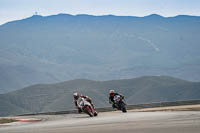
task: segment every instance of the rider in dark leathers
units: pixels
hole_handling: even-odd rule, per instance
[[[114,93],[116,92],[114,90],[110,90],[109,93],[109,103],[113,105],[112,106],[113,108],[117,108],[117,107],[114,100],[114,96],[119,95],[123,100],[124,98],[124,96],[118,93]]]

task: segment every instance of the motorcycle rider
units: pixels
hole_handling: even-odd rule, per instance
[[[110,90],[109,93],[109,103],[113,105],[112,106],[113,108],[117,108],[116,104],[115,103],[114,98],[117,94],[118,95],[123,99],[124,99],[124,96],[120,94],[115,92],[114,90]]]
[[[74,103],[77,109],[78,109],[78,113],[81,113],[82,111],[83,110],[79,107],[78,106],[78,102],[80,102],[81,98],[83,98],[87,101],[92,105],[93,109],[95,109],[94,106],[93,102],[92,104],[92,99],[87,96],[85,96],[77,92],[76,91],[73,95],[74,99]]]

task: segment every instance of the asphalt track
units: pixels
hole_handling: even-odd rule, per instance
[[[161,133],[200,133],[200,111],[169,111],[147,112],[134,112],[130,111],[126,113],[122,113],[118,111],[112,112],[99,113],[99,116],[91,118],[84,114],[77,114],[55,115],[49,115],[33,116],[33,118],[43,119],[39,122],[29,122],[31,123],[24,122],[18,123],[20,122],[9,124],[5,124],[0,126],[0,133],[103,133]],[[32,116],[27,116],[30,117]]]

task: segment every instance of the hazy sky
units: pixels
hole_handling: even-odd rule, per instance
[[[200,0],[0,0],[0,24],[2,24],[9,21],[16,20],[32,16],[36,12],[43,16],[53,15],[61,13],[66,13],[75,15],[76,14],[83,14],[100,15],[111,14],[115,15],[132,16],[144,16],[155,13],[164,16],[174,16],[182,14],[200,16]]]

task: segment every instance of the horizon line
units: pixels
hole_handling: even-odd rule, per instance
[[[18,21],[30,18],[34,16],[48,17],[62,15],[77,16],[82,16],[80,15],[85,16],[83,15],[88,16],[101,17],[105,16],[109,16],[122,17],[133,17],[142,18],[151,16],[156,15],[154,16],[159,16],[165,18],[172,18],[180,16],[184,16],[195,17],[200,17],[200,16],[194,15],[181,14],[173,16],[166,16],[155,13],[149,14],[144,16],[142,15],[143,16],[132,15],[134,16],[130,15],[123,15],[107,14],[98,15],[92,14],[75,14],[63,13],[59,13],[57,14],[47,15],[35,14],[31,15],[31,16],[20,19],[19,19],[8,21],[4,23],[0,24],[0,26],[1,26],[8,23],[16,21]]]

